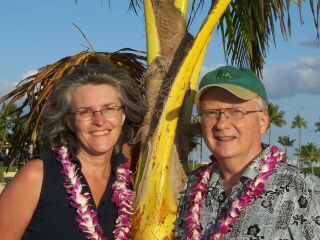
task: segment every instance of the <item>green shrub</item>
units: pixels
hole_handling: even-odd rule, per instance
[[[8,167],[0,166],[0,173],[6,172],[7,168]],[[10,167],[8,171],[9,172],[17,172],[17,168],[15,167]]]
[[[195,163],[193,167],[193,163],[188,163],[188,170],[190,171],[195,170],[204,165],[208,165],[206,163],[204,164],[199,163]]]
[[[319,178],[320,176],[320,167],[314,167],[314,174],[318,176]],[[304,168],[303,170],[307,172],[312,173],[312,168]]]

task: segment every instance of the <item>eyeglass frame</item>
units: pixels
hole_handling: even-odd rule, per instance
[[[73,112],[69,112],[66,114],[73,115],[74,115],[77,120],[83,121],[92,121],[94,118],[96,113],[99,112],[100,112],[101,116],[105,119],[111,118],[115,116],[118,111],[125,108],[123,105],[117,106],[119,105],[108,105],[103,107],[99,110],[95,110],[91,108],[86,108],[82,110],[77,110]],[[109,116],[105,116],[105,113],[103,113],[103,110],[107,110],[108,109],[113,110],[114,112],[114,114]],[[87,119],[80,119],[79,118],[81,118],[81,113],[90,113],[90,118],[89,115]],[[77,119],[77,115],[78,117],[78,119]]]
[[[261,112],[266,111],[262,109],[256,110],[247,110],[242,107],[232,107],[234,108],[229,108],[211,109],[206,109],[200,110],[199,109],[197,117],[198,116],[200,120],[200,123],[202,123],[203,113],[202,111],[214,111],[217,113],[215,118],[209,118],[212,119],[216,122],[217,122],[217,120],[221,118],[221,114],[224,114],[225,117],[230,120],[233,124],[237,124],[231,119],[229,114],[230,114],[229,110],[233,110],[238,109],[243,114],[241,118],[237,121],[242,121],[244,117],[245,116],[252,113]],[[226,114],[227,112],[227,116]]]

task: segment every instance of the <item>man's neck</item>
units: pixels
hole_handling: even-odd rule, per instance
[[[230,195],[232,189],[237,183],[239,179],[244,171],[248,166],[259,154],[262,150],[262,149],[253,154],[248,155],[244,157],[236,157],[225,159],[217,159],[217,161],[219,165],[221,173],[221,176],[223,180],[225,191],[227,195]]]
[[[231,162],[218,162],[220,168],[221,174],[221,176],[223,180],[224,189],[227,195],[228,196],[229,196],[232,190],[232,189],[237,183],[240,177],[244,170],[248,165],[251,161],[241,165],[240,166],[239,162],[236,164],[228,164]]]

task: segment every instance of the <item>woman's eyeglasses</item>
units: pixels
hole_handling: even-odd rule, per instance
[[[69,112],[68,114],[76,115],[75,116],[76,120],[81,121],[88,121],[92,120],[95,116],[96,113],[100,113],[102,117],[106,118],[105,119],[114,117],[119,113],[117,112],[125,107],[123,106],[118,106],[112,105],[114,106],[106,106],[102,108],[99,110],[94,110],[90,108],[81,110],[78,110],[74,112]]]

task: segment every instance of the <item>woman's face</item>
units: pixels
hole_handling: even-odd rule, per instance
[[[124,123],[125,117],[123,110],[117,90],[113,87],[107,84],[97,85],[93,85],[89,84],[78,88],[72,93],[72,105],[71,109],[74,114],[69,117],[67,121],[68,126],[75,136],[77,141],[77,154],[80,155],[82,154],[94,156],[98,156],[106,154],[111,155],[112,151],[120,136],[123,123]]]

